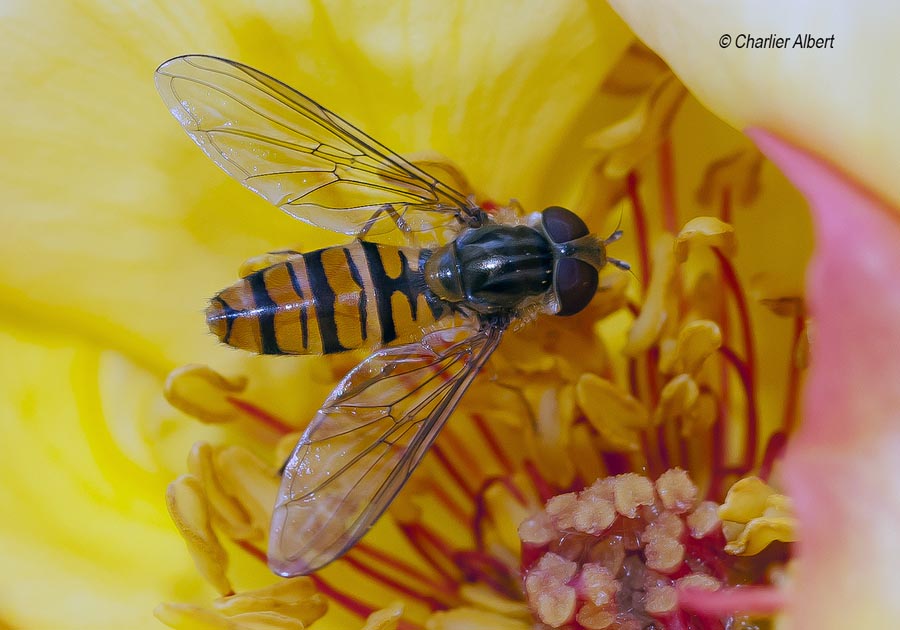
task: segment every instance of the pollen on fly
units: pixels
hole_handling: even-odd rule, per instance
[[[248,188],[296,218],[354,238],[349,244],[307,252],[282,251],[269,255],[269,265],[250,273],[212,298],[206,316],[212,331],[228,345],[262,354],[326,354],[371,347],[374,352],[345,377],[320,408],[281,470],[282,482],[272,519],[268,557],[271,570],[285,576],[309,574],[341,556],[366,533],[395,497],[502,338],[510,324],[535,311],[566,317],[584,309],[597,292],[600,271],[608,262],[627,271],[630,265],[607,255],[606,247],[623,236],[618,227],[606,240],[595,237],[577,214],[558,206],[550,206],[526,221],[507,221],[500,205],[470,198],[396,154],[332,112],[274,78],[243,64],[211,56],[191,55],[170,59],[156,70],[156,85],[165,103],[186,132],[217,165]]]

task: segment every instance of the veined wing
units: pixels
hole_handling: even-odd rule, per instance
[[[349,123],[283,83],[259,71],[236,62],[210,56],[192,55],[167,60],[156,70],[156,85],[165,103],[189,135],[214,162],[243,185],[295,217],[330,230],[360,237],[387,234],[399,228],[403,232],[420,235],[426,240],[446,240],[463,225],[479,224],[481,213],[466,197],[408,162]]]
[[[286,465],[272,520],[269,545],[269,567],[277,573],[286,576],[311,573],[345,553],[363,536],[390,504],[443,426],[469,385],[501,340],[502,328],[489,327],[451,328],[426,335],[421,342],[382,349],[358,365],[341,382],[306,430]]]

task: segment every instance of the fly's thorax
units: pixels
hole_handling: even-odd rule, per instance
[[[554,257],[551,245],[543,234],[529,226],[491,225],[464,231],[455,241],[436,250],[425,264],[425,279],[430,289],[440,298],[484,314],[514,310],[526,303],[546,294],[552,287]]]

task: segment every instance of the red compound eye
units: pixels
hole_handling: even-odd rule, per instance
[[[581,260],[573,258],[562,258],[556,264],[553,280],[555,289],[559,304],[559,309],[556,314],[562,316],[574,314],[585,308],[594,296],[598,286],[598,272],[593,266]]]
[[[545,209],[542,213],[542,222],[544,229],[549,237],[556,243],[565,243],[588,235],[589,231],[586,225],[582,219],[572,212],[564,208],[557,206],[552,206]]]

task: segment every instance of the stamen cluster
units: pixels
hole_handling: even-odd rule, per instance
[[[716,589],[728,581],[729,557],[723,552],[724,540],[715,502],[698,500],[699,491],[685,471],[675,468],[663,473],[655,483],[645,477],[631,473],[600,479],[584,490],[555,496],[546,503],[544,510],[523,522],[518,531],[523,545],[523,570],[526,599],[537,620],[549,627],[600,630],[607,628],[706,628],[704,621],[679,607],[678,591],[685,588]]]

